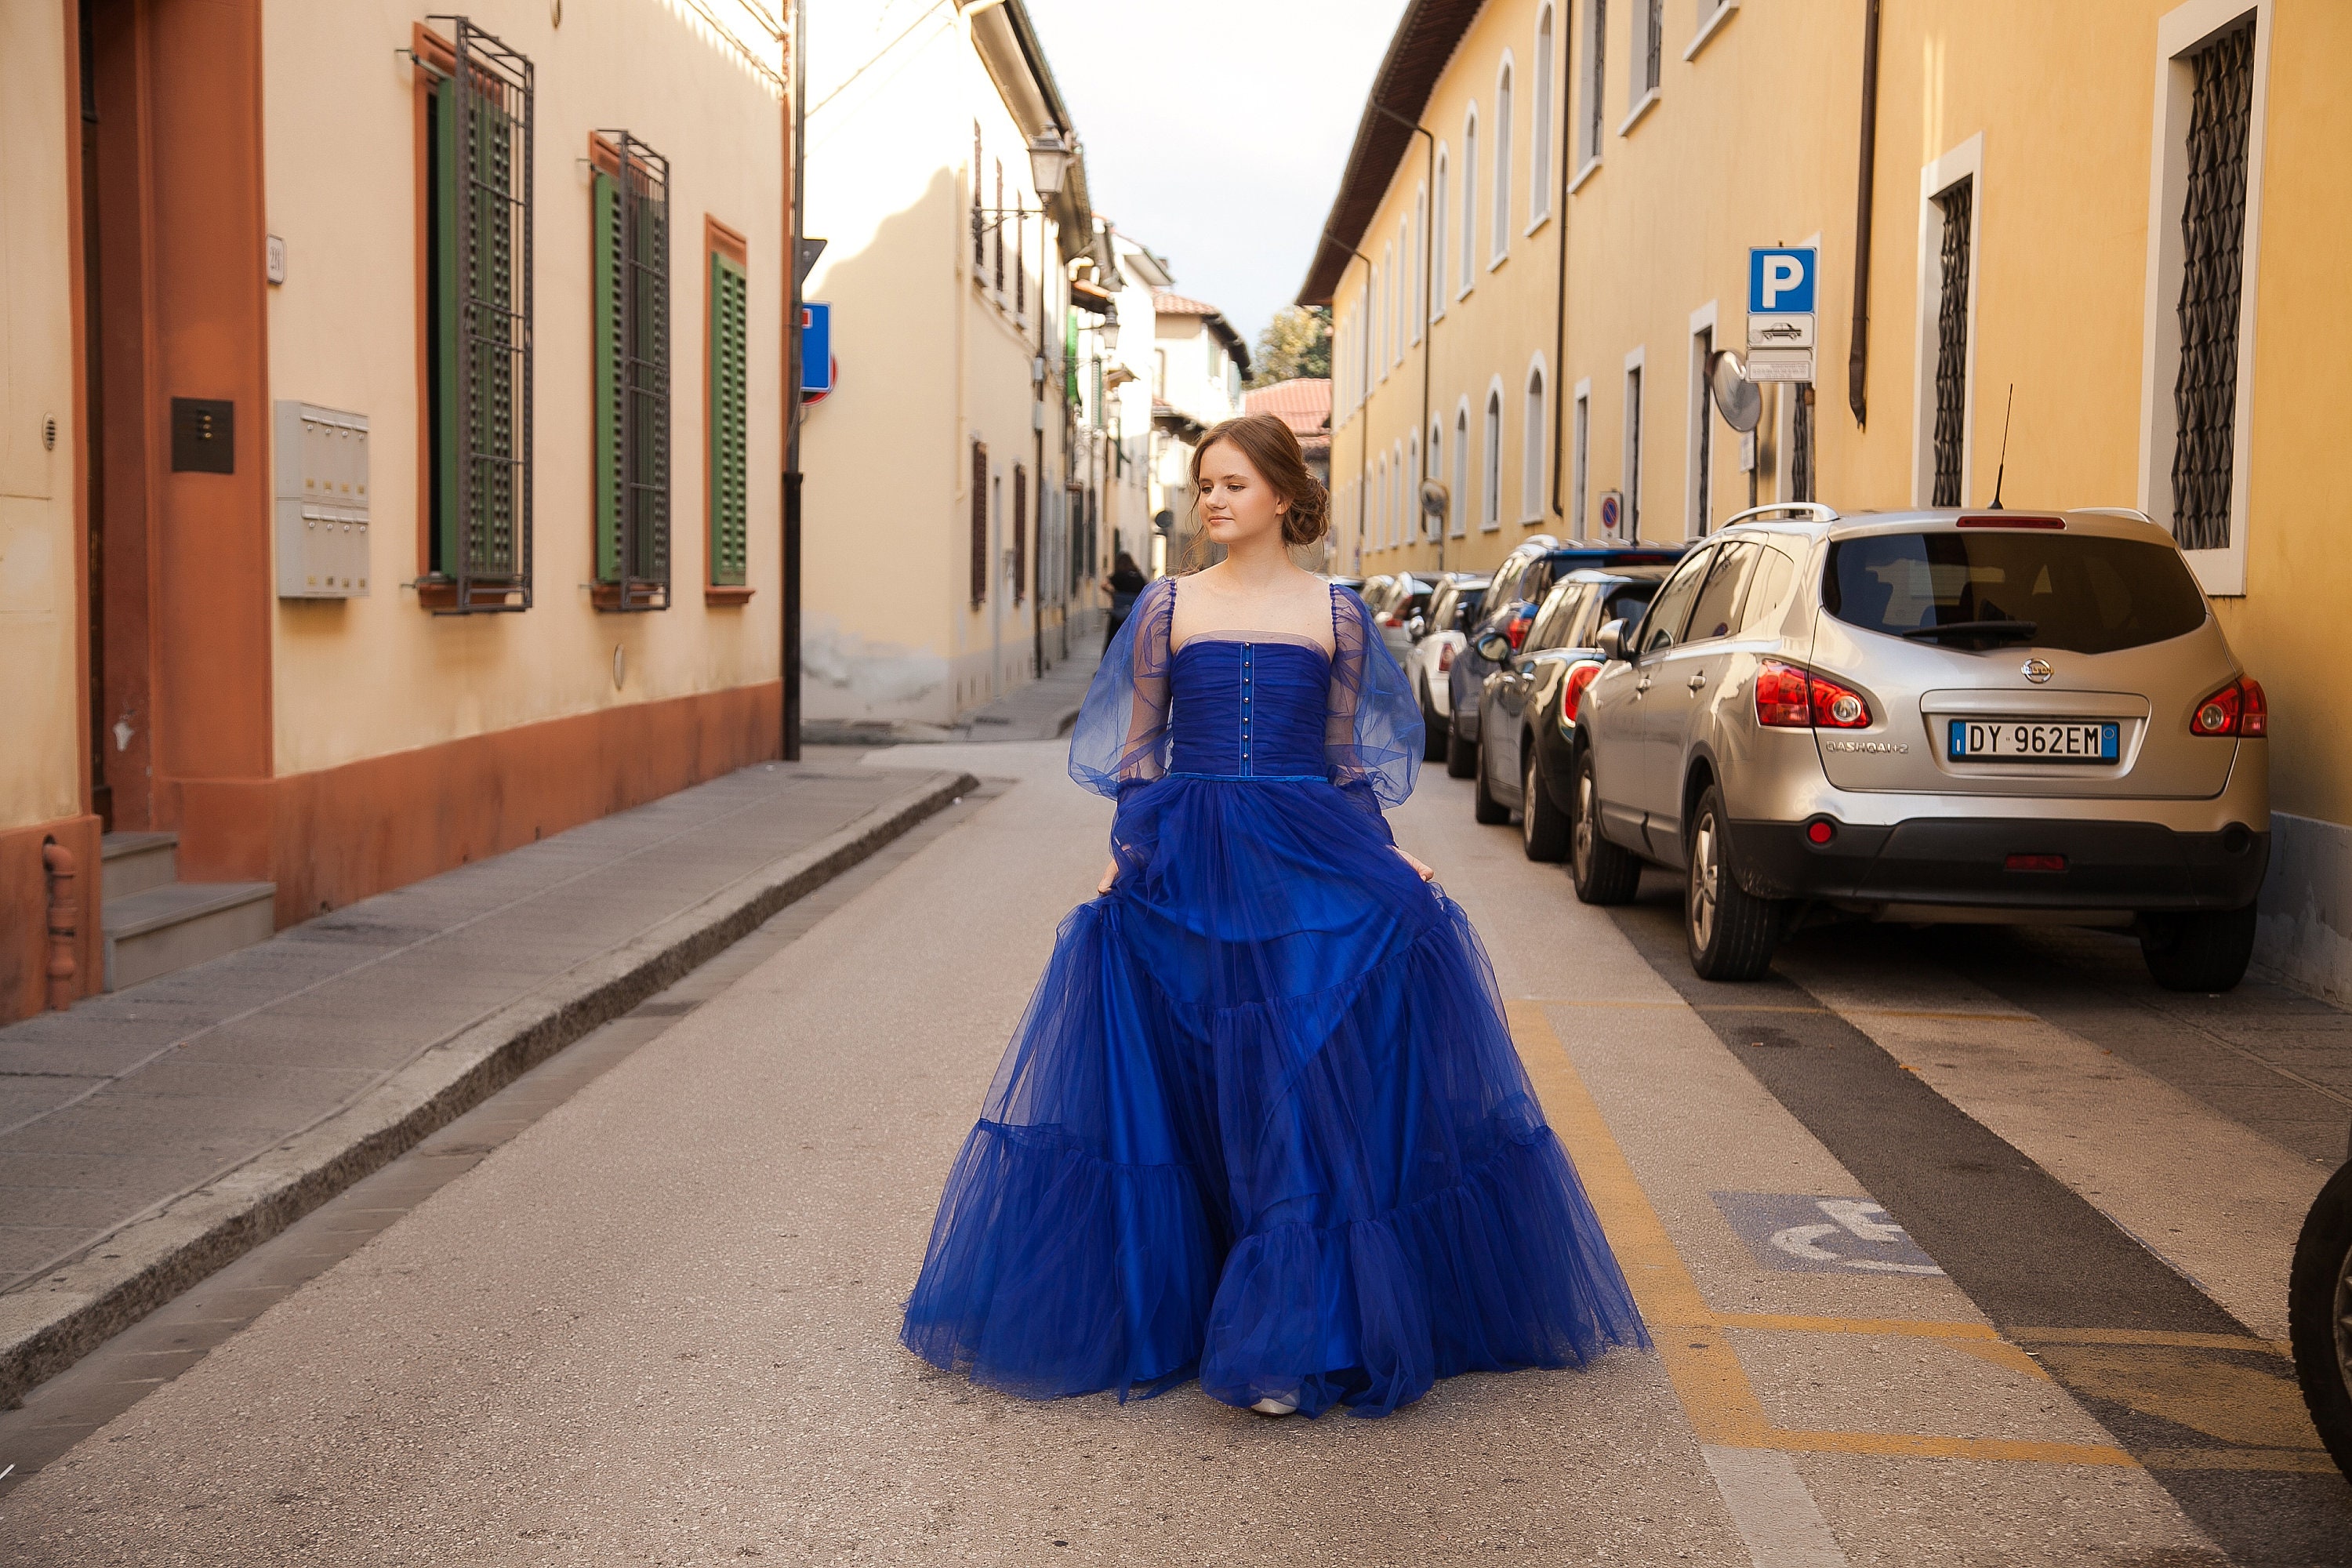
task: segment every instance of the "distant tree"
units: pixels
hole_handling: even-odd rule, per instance
[[[1331,373],[1330,312],[1327,307],[1290,307],[1277,312],[1260,335],[1254,356],[1254,372],[1250,385],[1258,387],[1297,377],[1328,378]]]

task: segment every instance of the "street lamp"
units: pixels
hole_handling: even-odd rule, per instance
[[[1101,346],[1107,352],[1115,351],[1119,339],[1120,326],[1115,309],[1097,326],[1097,337]]]
[[[1034,187],[1043,199],[1049,200],[1059,193],[1074,153],[1056,130],[1047,129],[1027,143],[1032,168]]]

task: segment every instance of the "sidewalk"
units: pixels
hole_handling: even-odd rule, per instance
[[[757,765],[520,849],[357,903],[222,959],[0,1030],[0,1405],[320,1203],[542,1059],[670,982],[975,784],[958,770],[916,774],[864,769],[849,755]]]
[[[803,731],[808,743],[877,746],[965,742],[1049,741],[1067,734],[1076,717],[1103,651],[1105,616],[1099,612],[1089,612],[1072,629],[1071,656],[1050,667],[1042,677],[1024,684],[993,701],[970,710],[947,726],[906,721],[819,721],[809,723]]]

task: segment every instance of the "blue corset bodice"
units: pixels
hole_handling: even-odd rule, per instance
[[[1178,649],[1171,665],[1171,772],[1220,777],[1326,777],[1325,731],[1330,681],[1330,661],[1318,648],[1285,642],[1255,642],[1196,636]]]

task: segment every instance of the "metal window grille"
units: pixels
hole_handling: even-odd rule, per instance
[[[668,196],[667,161],[625,130],[598,132],[615,164],[593,174],[595,328],[597,603],[602,606],[628,612],[667,607],[670,512]]]
[[[2217,39],[2193,57],[2195,84],[2188,137],[2188,177],[2181,217],[2184,265],[2177,309],[2180,332],[2180,354],[2175,389],[2177,428],[2172,470],[2173,532],[2183,549],[2221,549],[2229,547],[2246,191],[2246,154],[2251,117],[2253,33],[2250,25]]]
[[[1939,507],[1960,506],[1963,488],[1970,221],[1972,207],[1972,180],[1963,180],[1936,198],[1944,220],[1939,258],[1940,279],[1935,384],[1936,408],[1933,434],[1933,488],[1931,504]]]
[[[710,255],[709,416],[709,540],[710,580],[715,585],[748,584],[748,275],[730,257],[715,252]]]
[[[1025,267],[1025,212],[1016,212],[1014,218],[1015,238],[1013,247],[1013,310],[1016,317],[1025,317],[1027,310]]]
[[[1643,84],[1644,93],[1658,90],[1662,82],[1663,45],[1664,29],[1664,0],[1647,0],[1646,50]]]
[[[1013,470],[1013,595],[1015,605],[1024,602],[1028,556],[1027,523],[1027,473],[1024,467],[1016,464]]]
[[[985,444],[975,441],[971,446],[971,603],[976,607],[986,601],[988,587],[989,548],[987,507],[988,458]]]
[[[1790,500],[1809,501],[1815,500],[1814,453],[1814,388],[1811,383],[1792,386],[1795,401],[1791,415],[1790,490]]]
[[[994,289],[1001,298],[1003,292],[1005,284],[1004,250],[1004,237],[1002,222],[991,226],[993,241],[992,274]],[[1003,210],[1004,178],[1003,163],[999,159],[994,165],[994,211],[1000,215]]]
[[[462,16],[430,17],[454,25],[453,69],[434,94],[432,327],[435,563],[436,575],[456,588],[443,613],[523,610],[531,603],[533,68],[531,62]]]
[[[1624,495],[1621,525],[1627,541],[1640,538],[1642,499],[1642,461],[1643,370],[1637,367],[1627,372],[1626,416],[1627,460],[1623,482]]]
[[[971,182],[971,224],[972,237],[972,263],[976,274],[985,262],[985,232],[980,180],[983,156],[982,132],[979,124],[974,122]]]
[[[1712,414],[1708,374],[1713,354],[1713,335],[1711,328],[1694,335],[1692,349],[1695,470],[1693,532],[1703,537],[1711,528]]]
[[[1587,132],[1585,155],[1588,161],[1599,157],[1601,149],[1604,126],[1606,0],[1591,0],[1591,30],[1588,52],[1589,60],[1586,101]]]

